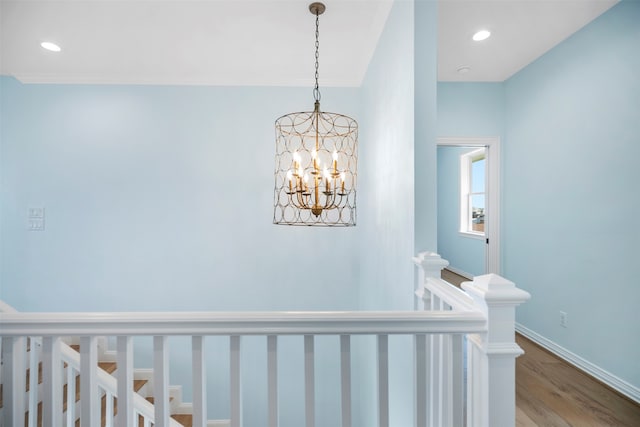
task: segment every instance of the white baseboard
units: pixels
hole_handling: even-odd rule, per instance
[[[640,388],[633,385],[590,362],[552,341],[516,322],[516,331],[527,338],[546,349],[567,362],[603,383],[634,401],[640,404]]]

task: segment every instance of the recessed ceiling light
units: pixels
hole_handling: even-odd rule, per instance
[[[457,68],[457,72],[460,74],[464,74],[469,72],[471,69],[471,67],[469,66],[461,66]]]
[[[59,52],[61,51],[61,47],[58,45],[54,43],[50,42],[42,42],[41,45],[41,47],[47,50],[54,52]]]
[[[490,37],[491,33],[490,31],[486,30],[480,30],[473,35],[472,39],[475,41],[481,41],[486,39]]]

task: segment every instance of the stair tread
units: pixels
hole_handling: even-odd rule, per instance
[[[114,362],[98,362],[99,367],[106,371],[107,373],[112,374],[117,368],[117,364]]]
[[[144,399],[153,404],[154,404],[155,400],[156,399],[152,396],[149,396]],[[173,401],[174,398],[171,395],[169,398],[170,403],[172,401]]]
[[[185,427],[192,427],[193,423],[193,416],[190,414],[175,414],[170,416],[172,418],[181,424]]]
[[[134,379],[134,391],[137,392],[148,382],[148,380],[142,379]]]

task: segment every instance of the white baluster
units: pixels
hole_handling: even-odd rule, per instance
[[[423,334],[419,334],[414,337],[415,355],[415,408],[416,412],[415,417],[415,427],[426,427],[427,425],[427,368],[427,360],[426,345],[427,337]]]
[[[305,382],[305,427],[315,427],[315,388],[314,355],[314,335],[304,335],[304,360]]]
[[[434,426],[433,413],[434,404],[433,393],[433,357],[434,353],[433,338],[433,334],[425,336],[426,374],[426,420],[427,426]]]
[[[7,426],[15,426],[20,425],[24,422],[25,402],[25,377],[26,373],[25,368],[26,338],[22,337],[3,337],[3,342],[2,349],[3,353],[4,371],[3,378],[5,390],[3,394],[4,402],[3,400],[4,423]]]
[[[63,372],[63,363],[61,357],[61,339],[58,337],[43,337],[42,351],[43,367],[43,394],[42,398],[43,404],[43,425],[54,427],[62,427],[63,423],[63,414],[62,410],[63,404],[62,392],[63,386],[62,376]]]
[[[118,409],[115,422],[117,427],[127,427],[131,425],[137,425],[134,411],[133,370],[133,340],[131,336],[117,336],[117,368],[116,372],[118,392]]]
[[[101,411],[97,375],[97,338],[86,336],[80,338],[80,352],[81,356],[80,363],[80,390],[81,396],[80,400],[81,420],[81,425],[94,426],[100,425],[100,416]]]
[[[76,413],[76,378],[78,373],[71,365],[67,365],[66,381],[67,387],[66,399],[67,404],[66,417],[66,423],[67,427],[75,427]]]
[[[389,389],[388,366],[388,335],[378,335],[377,340],[377,362],[378,367],[377,371],[378,387],[378,423],[379,427],[389,427]]]
[[[481,378],[481,374],[486,374],[485,370],[481,368],[481,353],[479,349],[472,341],[468,335],[467,348],[467,406],[466,410],[467,414],[467,420],[466,424],[469,426],[482,426],[482,413],[481,408],[487,404],[484,401],[482,385],[486,379]]]
[[[267,365],[268,403],[268,427],[278,427],[278,381],[277,358],[277,336],[272,335],[267,337]]]
[[[451,400],[452,398],[452,418],[451,425],[454,427],[462,427],[464,424],[463,410],[464,404],[464,365],[463,344],[464,336],[459,334],[451,336],[451,357],[452,371],[451,376],[452,380]]]
[[[342,427],[351,427],[352,418],[351,401],[351,343],[349,335],[342,335],[340,338],[341,366],[341,396],[342,418]]]
[[[442,394],[441,397],[441,425],[452,426],[452,412],[453,408],[452,395],[452,380],[453,376],[452,361],[452,334],[441,334],[441,352],[442,356],[441,371],[442,378],[441,383]]]
[[[154,369],[153,378],[155,418],[154,427],[169,427],[170,422],[169,393],[169,366],[168,359],[167,336],[154,336],[153,344],[154,346]]]
[[[113,394],[105,390],[104,399],[105,397],[105,412],[104,416],[105,420],[105,427],[113,427],[114,411],[114,398]]]
[[[36,427],[37,420],[38,388],[39,366],[40,359],[39,356],[39,350],[40,346],[35,337],[29,337],[29,368],[30,374],[29,378],[28,409],[28,427]]]
[[[430,353],[429,357],[430,363],[429,386],[430,390],[429,395],[429,404],[430,406],[428,415],[430,426],[437,427],[442,425],[441,410],[442,406],[442,359],[442,335],[438,334],[433,334],[428,337],[430,342],[429,349]],[[431,310],[438,310],[441,306],[441,298],[434,294],[431,299]]]
[[[240,336],[231,336],[230,339],[230,416],[230,427],[242,427],[242,412],[241,389],[240,353],[241,347],[241,341]]]
[[[204,340],[204,336],[192,336],[192,362],[193,384],[193,426],[202,427],[206,427],[207,417],[206,366],[205,362],[204,347],[203,349]]]

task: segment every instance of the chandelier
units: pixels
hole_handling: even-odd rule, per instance
[[[286,114],[275,121],[276,139],[274,209],[273,223],[288,225],[328,226],[354,226],[356,221],[357,138],[358,130],[357,122],[348,116],[321,111],[320,106],[321,97],[318,83],[319,53],[319,17],[325,10],[325,4],[316,2],[309,5],[310,12],[316,16],[315,47],[315,86],[313,90],[314,102],[314,111]]]

